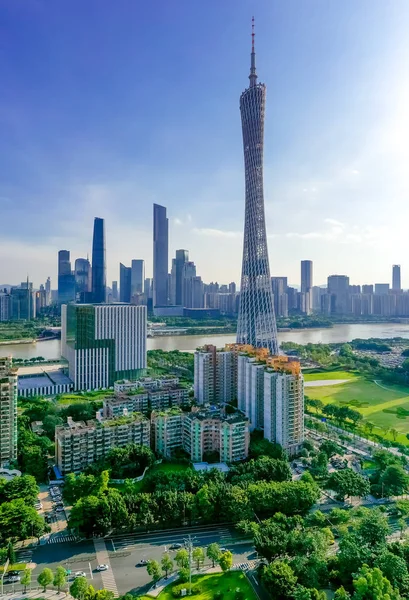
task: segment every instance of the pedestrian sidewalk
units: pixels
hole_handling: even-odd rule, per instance
[[[44,594],[41,587],[39,589],[28,591],[25,595],[21,592],[15,593],[9,593],[3,592],[2,600],[25,600],[33,598],[43,598],[46,600],[74,600],[72,596],[67,592],[62,591],[59,593],[55,590],[47,590]]]

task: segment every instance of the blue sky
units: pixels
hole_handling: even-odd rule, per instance
[[[204,280],[240,281],[244,208],[244,184],[239,97],[248,82],[251,15],[256,17],[257,68],[260,80],[268,84],[265,138],[265,199],[271,275],[287,275],[293,284],[299,281],[299,260],[314,260],[314,283],[323,284],[330,273],[350,274],[352,284],[391,280],[391,263],[401,263],[404,287],[409,286],[409,243],[408,235],[409,163],[409,3],[405,0],[344,0],[338,3],[327,0],[157,0],[148,2],[133,0],[0,0],[0,173],[0,283],[18,283],[29,273],[37,286],[50,274],[56,286],[57,250],[71,249],[73,259],[90,254],[93,216],[106,218],[108,280],[118,279],[118,263],[144,257],[147,274],[152,275],[152,202],[167,205],[170,222],[170,256],[176,248],[187,248]]]

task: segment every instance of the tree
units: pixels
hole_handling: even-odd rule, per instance
[[[85,595],[87,591],[88,587],[87,579],[84,577],[77,577],[71,585],[69,589],[71,596],[77,600],[84,600]]]
[[[409,590],[409,575],[407,566],[405,560],[400,556],[398,556],[388,551],[384,551],[375,561],[375,566],[381,570],[383,574],[390,582],[392,586],[398,589],[401,594],[407,597]]]
[[[311,471],[314,476],[323,477],[327,475],[328,471],[328,458],[326,452],[320,452],[317,456],[312,458],[311,465]]]
[[[368,480],[358,473],[348,468],[343,470],[332,473],[327,482],[326,487],[336,492],[339,499],[344,500],[345,497],[354,496],[363,497],[369,494],[370,490],[370,485]]]
[[[233,556],[231,552],[229,551],[225,551],[220,554],[218,561],[221,568],[223,572],[226,572],[232,567],[233,563]]]
[[[201,564],[203,564],[205,559],[205,554],[203,548],[199,547],[194,547],[192,555],[193,559],[196,563],[196,567],[199,571]]]
[[[165,553],[162,557],[161,562],[161,566],[165,574],[166,579],[168,576],[168,572],[173,570],[173,562],[170,557],[168,553]]]
[[[65,586],[66,582],[66,571],[63,566],[59,566],[59,567],[56,568],[53,584],[56,588],[57,586],[58,593],[60,593],[61,588]]]
[[[356,532],[362,543],[366,544],[371,548],[373,548],[385,545],[387,536],[389,534],[390,530],[387,517],[377,509],[362,509],[364,512],[363,516],[356,527]]]
[[[149,560],[147,564],[147,571],[153,582],[155,588],[157,583],[162,576],[162,572],[161,567],[157,561],[153,560]]]
[[[403,533],[407,527],[407,523],[406,523],[405,519],[401,518],[399,519],[398,519],[397,523],[399,527],[400,532],[400,536],[401,538],[403,537]]]
[[[20,582],[24,587],[24,595],[26,592],[27,588],[31,583],[31,569],[25,569]]]
[[[398,430],[394,428],[391,428],[390,430],[390,434],[391,434],[394,441],[396,442],[397,438],[399,434]]]
[[[7,547],[7,558],[9,559],[9,563],[12,565],[16,563],[16,553],[15,553],[13,545],[11,541],[9,541]]]
[[[397,590],[393,589],[389,580],[385,577],[379,568],[370,568],[366,565],[363,565],[353,580],[353,584],[355,591],[353,598],[353,600],[398,600],[400,596]]]
[[[207,557],[212,560],[212,566],[214,569],[215,563],[219,560],[220,554],[220,546],[215,542],[210,544],[207,548]]]
[[[341,455],[345,454],[343,450],[338,444],[331,440],[325,440],[319,447],[320,451],[325,453],[329,459],[333,456],[337,454]]]
[[[286,563],[280,560],[275,560],[262,570],[262,580],[266,588],[273,598],[287,599],[293,597],[294,590],[297,580],[297,579],[291,567]]]
[[[47,568],[44,568],[40,573],[37,578],[38,583],[42,586],[43,586],[43,593],[45,593],[48,586],[52,583],[54,578],[51,569]]]
[[[179,568],[189,568],[189,556],[188,552],[185,548],[181,548],[183,549],[178,550],[175,557],[175,560]]]
[[[341,586],[341,587],[337,589],[334,596],[334,600],[350,600],[351,597],[349,593],[345,590],[343,586]]]
[[[409,485],[409,477],[403,468],[403,467],[397,464],[393,464],[386,467],[380,478],[379,483],[383,488],[383,492],[386,497],[400,495],[407,493]]]
[[[101,589],[94,593],[93,598],[93,600],[114,600],[114,594],[111,590]]]

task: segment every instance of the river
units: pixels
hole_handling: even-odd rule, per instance
[[[287,332],[280,332],[278,336],[280,343],[286,341],[293,341],[300,344],[315,343],[327,343],[346,342],[356,338],[389,338],[396,337],[409,338],[409,324],[385,323],[377,324],[340,324],[330,328],[295,330]],[[227,343],[235,342],[235,334],[208,334],[210,335],[168,336],[147,339],[148,350],[155,349],[188,351],[193,352],[196,348],[205,344],[213,344],[220,348]],[[14,344],[0,345],[0,356],[11,355],[17,358],[22,358],[26,359],[41,356],[47,359],[60,359],[60,340],[54,339],[30,344]]]

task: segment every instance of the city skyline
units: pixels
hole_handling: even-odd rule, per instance
[[[319,0],[312,6],[262,1],[237,4],[230,0],[193,7],[184,0],[171,10],[163,0],[156,7],[132,7],[120,1],[114,6],[98,6],[98,18],[95,22],[95,1],[84,8],[81,23],[75,17],[75,5],[43,8],[35,3],[14,3],[6,15],[5,58],[0,59],[5,93],[0,108],[5,124],[0,154],[5,176],[0,187],[0,209],[9,226],[0,243],[0,254],[4,259],[0,282],[15,284],[29,272],[34,281],[56,280],[56,251],[69,247],[72,256],[85,256],[90,250],[90,222],[96,214],[107,220],[108,280],[118,279],[118,264],[139,256],[146,261],[146,274],[152,274],[151,212],[154,201],[167,207],[170,220],[169,256],[179,248],[188,248],[204,280],[239,281],[242,229],[243,174],[237,112],[237,94],[241,91],[242,65],[247,56],[246,34],[252,13],[258,22],[261,71],[270,87],[266,133],[266,215],[272,276],[287,273],[290,281],[298,282],[299,261],[306,256],[315,262],[315,281],[324,283],[329,272],[348,273],[352,282],[389,280],[390,264],[402,264],[403,288],[409,287],[409,270],[402,259],[407,254],[405,229],[409,183],[406,173],[408,122],[406,108],[409,90],[404,83],[409,54],[406,36],[409,6],[401,0],[388,7],[382,1],[330,4]],[[143,79],[144,93],[140,93],[140,77],[129,76],[147,70],[150,76]],[[63,18],[68,37],[62,39],[57,25]],[[43,67],[46,54],[51,66],[46,75]],[[371,27],[367,27],[367,14],[371,13]]]

